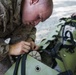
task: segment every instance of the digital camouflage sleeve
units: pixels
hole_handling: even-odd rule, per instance
[[[29,38],[30,38],[34,41],[35,41],[36,35],[35,36],[36,30],[36,29],[34,26],[33,28],[31,24],[30,27],[26,25],[23,25],[21,21],[20,14],[20,10],[21,0],[7,0],[9,1],[5,0],[0,0],[0,60],[2,60],[5,56],[6,58],[7,53],[8,55],[9,48],[9,44],[6,44],[5,41],[7,38],[11,38],[10,43],[11,44],[17,43],[18,42],[22,40],[22,41],[25,40],[25,41]]]
[[[5,43],[3,38],[0,38],[0,62],[3,58],[6,57],[7,54],[9,49],[9,45]],[[6,16],[6,12],[5,12],[5,9],[1,2],[0,2],[0,31],[3,31],[4,32],[4,29],[2,29],[2,25],[4,25],[5,26],[6,23],[5,23],[6,21],[3,20],[6,20],[5,16]],[[1,36],[1,34],[0,35]],[[1,32],[0,32],[1,33]]]

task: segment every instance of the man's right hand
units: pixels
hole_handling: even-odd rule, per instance
[[[9,55],[18,55],[23,54],[29,52],[30,49],[31,51],[31,44],[28,42],[22,41],[15,44],[11,45],[10,44]]]

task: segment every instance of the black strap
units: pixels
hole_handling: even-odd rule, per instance
[[[26,75],[26,69],[25,71],[26,66],[26,62],[27,54],[23,54],[23,56],[20,55],[17,60],[15,66],[14,72],[13,75],[18,75],[18,70],[21,58],[22,58],[21,65],[21,75]]]
[[[26,62],[27,54],[24,54],[22,58],[21,69],[21,75],[26,75]]]
[[[19,66],[20,61],[21,57],[21,55],[20,55],[17,60],[16,63],[15,68],[13,74],[13,75],[17,75]]]
[[[58,56],[58,53],[62,45],[61,41],[60,43],[59,41],[51,51],[51,55],[56,58],[62,61],[63,61],[62,58]]]
[[[51,48],[51,51],[45,50],[47,49],[43,50],[43,51],[47,53],[49,55],[54,58],[58,58],[59,60],[63,61],[61,57],[58,56],[58,53],[62,45],[61,41],[60,43],[59,41],[52,50]]]
[[[74,53],[74,49],[76,46],[76,42],[74,40],[72,32],[68,30],[68,31],[65,32],[64,42],[65,41],[67,41],[71,43],[71,45],[65,45],[64,43],[62,47],[64,48],[68,48],[68,50],[72,53]],[[70,37],[67,36],[68,32],[70,35]],[[68,39],[69,38],[71,39]]]

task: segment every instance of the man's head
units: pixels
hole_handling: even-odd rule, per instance
[[[49,17],[52,13],[53,5],[52,0],[25,0],[23,4],[22,11],[22,21],[25,25],[26,23],[29,24],[36,25],[40,22],[42,21],[42,22],[46,20],[48,17],[49,19]]]

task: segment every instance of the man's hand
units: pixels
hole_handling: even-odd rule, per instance
[[[21,42],[11,45],[10,46],[9,54],[12,55],[18,55],[23,54],[29,52],[30,49],[31,51],[31,44],[29,42],[21,41]]]
[[[27,53],[31,50],[38,50],[39,48],[40,47],[36,45],[32,40],[28,40],[26,43],[26,41],[22,41],[12,45],[10,45],[9,52],[10,55],[18,55],[22,54]]]
[[[33,41],[30,42],[31,46],[31,50],[38,50],[39,49],[39,45],[38,47]]]
[[[34,41],[30,38],[26,41],[29,42],[31,45],[31,50],[38,50],[39,48],[40,47],[36,45]]]

